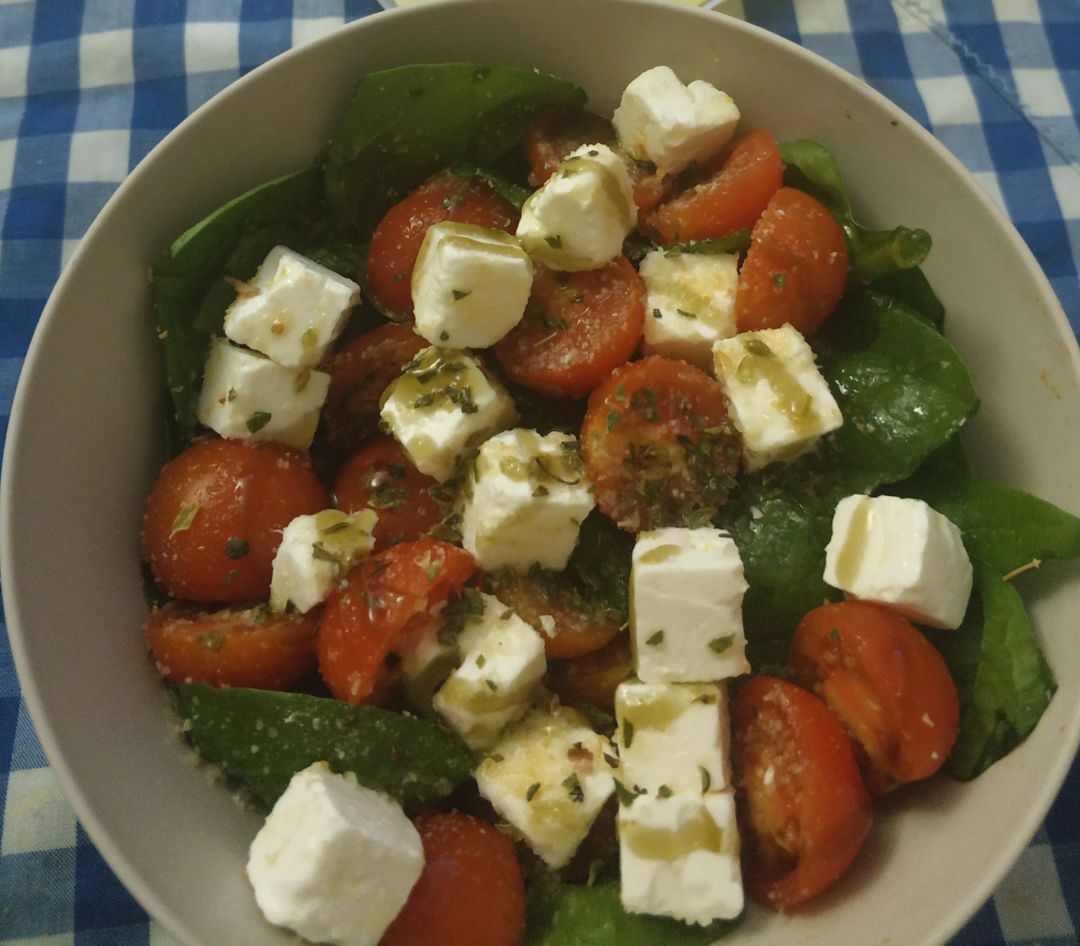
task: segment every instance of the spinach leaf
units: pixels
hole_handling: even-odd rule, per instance
[[[266,183],[232,200],[182,234],[152,266],[152,282],[158,331],[163,343],[167,381],[179,435],[189,437],[195,426],[195,407],[211,334],[219,328],[222,314],[235,294],[221,278],[239,272],[238,278],[248,278],[273,244],[257,234],[263,230],[275,229],[318,207],[322,196],[318,171],[309,169]]]
[[[599,601],[625,621],[628,616],[629,577],[635,536],[622,530],[609,518],[595,508],[582,524],[578,540],[567,566],[593,598]]]
[[[781,157],[786,166],[785,183],[810,193],[827,207],[841,225],[847,238],[851,260],[851,276],[855,281],[869,283],[886,276],[918,267],[928,255],[933,241],[925,230],[899,226],[891,230],[873,230],[860,225],[854,218],[847,189],[835,160],[823,146],[810,140],[797,140],[779,144]]]
[[[1011,583],[1002,581],[999,570],[975,560],[975,586],[978,598],[961,628],[932,636],[949,664],[960,693],[961,714],[958,738],[947,764],[947,770],[960,780],[974,778],[1020,743],[1033,730],[1057,688],[1038,644],[1018,592]]]
[[[399,67],[367,75],[358,82],[351,101],[332,133],[325,164],[326,193],[335,214],[356,224],[362,234],[369,233],[384,211],[423,179],[438,170],[462,161],[488,168],[496,165],[516,147],[530,120],[542,109],[584,104],[584,91],[570,83],[532,70],[504,67],[481,67],[467,62]]]
[[[503,176],[478,167],[460,163],[452,166],[451,171],[465,177],[472,177],[480,179],[520,211],[525,201],[532,194],[532,189],[516,183]]]
[[[361,785],[384,791],[412,810],[445,797],[470,776],[476,760],[453,735],[434,723],[375,706],[352,707],[341,701],[302,694],[238,688],[216,688],[203,684],[185,684],[174,688],[179,710],[187,725],[187,736],[205,759],[221,766],[225,773],[243,784],[269,808],[287,786],[292,775],[316,761],[325,760],[334,771],[353,771]]]
[[[708,946],[737,925],[738,920],[716,921],[706,927],[686,924],[667,918],[627,913],[621,906],[618,881],[599,883],[592,886],[566,884],[545,875],[531,885],[528,896],[525,946],[685,946]]]

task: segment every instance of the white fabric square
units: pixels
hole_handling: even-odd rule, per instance
[[[1072,108],[1058,72],[1051,69],[1027,69],[1020,68],[1012,70],[1022,106],[1030,115],[1038,117],[1068,117],[1072,115]]]
[[[1003,211],[1007,208],[1004,199],[997,176],[994,172],[985,171],[983,172],[973,172],[972,175],[980,186]]]
[[[165,929],[165,928],[152,919],[149,924],[148,946],[181,946]]]
[[[0,98],[24,97],[27,90],[27,76],[30,52],[29,47],[22,47],[0,48]]]
[[[130,144],[130,131],[117,129],[80,132],[75,132],[71,138],[68,177],[70,182],[119,182],[127,175]]]
[[[901,34],[911,35],[928,33],[935,25],[939,25],[945,22],[945,14],[940,0],[925,0],[918,4],[893,4]]]
[[[1049,168],[1051,182],[1059,203],[1063,217],[1070,219],[1080,219],[1080,169],[1072,165],[1056,165]]]
[[[76,846],[76,817],[62,792],[51,769],[46,768],[15,770],[9,774],[0,855],[6,856],[31,852],[62,849]]]
[[[133,36],[131,30],[123,29],[81,35],[79,42],[80,85],[83,88],[130,84],[134,81],[133,52]]]
[[[1001,23],[1042,23],[1042,17],[1037,0],[993,0],[994,14],[996,19]]]
[[[13,179],[17,143],[16,139],[0,140],[0,191],[10,189]]]
[[[962,75],[935,77],[917,77],[915,81],[928,113],[931,123],[935,125],[952,124],[979,124],[980,116],[975,97],[967,77]]]
[[[61,244],[61,269],[65,268],[74,254],[82,239],[74,238],[72,239],[64,239]]]
[[[325,17],[321,18],[297,19],[293,21],[292,42],[293,48],[302,45],[330,34],[340,29],[344,22],[341,17]]]
[[[1014,866],[996,890],[993,900],[1004,938],[1008,942],[1030,941],[1039,938],[1071,937],[1075,933],[1063,895],[1052,847],[1048,845],[1032,845],[1025,849]]]
[[[823,3],[819,0],[794,0],[794,8],[800,33],[804,35],[835,33],[851,34],[851,26],[844,3]]]
[[[228,70],[235,70],[239,68],[239,28],[236,22],[191,22],[184,26],[184,46],[185,68],[188,74]]]

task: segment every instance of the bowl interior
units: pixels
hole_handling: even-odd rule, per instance
[[[982,473],[1080,511],[1080,361],[1073,336],[1047,283],[1011,227],[943,149],[904,115],[861,84],[798,48],[725,16],[647,0],[449,0],[365,19],[320,42],[288,54],[241,80],[184,123],[132,174],[93,226],[54,292],[31,347],[12,418],[3,478],[3,564],[5,600],[21,681],[43,744],[79,814],[112,866],[148,910],[189,944],[294,943],[261,919],[242,873],[248,844],[259,823],[194,766],[169,727],[160,685],[144,654],[139,630],[146,610],[138,574],[141,505],[162,457],[160,367],[146,279],[146,265],[176,235],[226,199],[262,181],[311,163],[359,73],[409,62],[462,60],[534,66],[583,84],[594,109],[609,114],[626,82],[650,65],[672,64],[684,79],[707,78],[730,93],[743,111],[745,128],[766,126],[779,138],[812,137],[832,150],[846,174],[859,213],[869,223],[922,225],[936,240],[927,272],[949,310],[948,334],[970,363],[985,403],[967,438]],[[761,944],[930,943],[945,940],[986,898],[1045,814],[1075,750],[1080,732],[1080,637],[1063,633],[1080,607],[1080,586],[1052,573],[1040,576],[1032,611],[1061,688],[1036,732],[1021,748],[970,785],[938,780],[889,802],[856,869],[819,906],[793,919],[753,911],[728,942]]]

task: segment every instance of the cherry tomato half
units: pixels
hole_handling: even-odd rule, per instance
[[[572,273],[554,271],[537,264],[529,302],[523,320],[493,348],[496,356],[510,379],[551,396],[579,397],[589,392],[608,374],[632,355],[642,335],[645,315],[645,289],[643,281],[626,258],[620,256],[599,269]]]
[[[634,674],[634,665],[628,634],[620,634],[601,649],[575,659],[549,662],[546,683],[555,694],[566,704],[573,706],[589,706],[614,716],[614,697],[616,688]]]
[[[236,601],[268,598],[273,558],[281,541],[282,530],[294,517],[327,508],[327,494],[304,456],[295,450],[273,443],[252,444],[236,440],[210,439],[195,443],[164,466],[148,498],[143,523],[143,546],[156,582],[172,597],[196,601]]]
[[[490,824],[468,815],[453,812],[424,815],[417,819],[416,826],[423,844],[425,859],[423,871],[404,907],[383,936],[381,946],[520,946],[525,934],[525,893],[522,873],[512,841]]]
[[[946,760],[956,739],[959,717],[958,692],[941,654],[907,619],[883,607],[858,601],[827,604],[808,613],[799,624],[791,644],[790,663],[796,680],[822,697],[858,743],[867,786],[876,793],[934,774]]]
[[[545,111],[530,124],[523,140],[524,152],[530,167],[529,184],[535,187],[542,186],[558,168],[559,164],[569,153],[586,144],[605,144],[610,146],[615,144],[615,133],[610,121],[580,107]]]
[[[776,678],[761,676],[750,679],[740,691],[733,706],[734,760],[745,821],[743,832],[744,875],[749,893],[762,904],[773,909],[792,908],[814,897],[838,879],[853,861],[870,829],[872,816],[869,798],[863,786],[851,743],[839,722],[822,701],[805,689]]]
[[[458,547],[432,539],[399,544],[375,555],[353,568],[325,602],[319,629],[317,647],[319,670],[332,695],[353,705],[371,702],[379,697],[388,680],[387,659],[407,642],[411,628],[429,619],[473,574],[477,566],[471,555]]]
[[[191,603],[170,602],[152,610],[145,624],[147,642],[159,672],[171,682],[202,682],[214,685],[283,690],[293,686],[315,667],[317,613],[280,615],[272,613],[263,605],[244,610],[228,608],[210,613]]]
[[[367,273],[370,286],[381,304],[400,319],[411,321],[413,313],[411,290],[412,272],[427,229],[434,224],[449,220],[513,232],[518,223],[518,211],[482,180],[444,171],[427,180],[385,214],[373,233],[367,260]]]
[[[583,455],[599,508],[623,529],[636,532],[666,526],[682,526],[695,516],[709,516],[725,503],[740,461],[740,440],[728,417],[726,395],[718,382],[701,370],[681,361],[652,356],[619,367],[592,393],[582,430]]]
[[[847,282],[849,259],[845,236],[839,224],[822,204],[803,192],[793,188],[782,188],[776,192],[753,228],[750,248],[739,275],[735,306],[736,321],[739,332],[777,328],[788,322],[807,337],[816,331],[839,302]]]

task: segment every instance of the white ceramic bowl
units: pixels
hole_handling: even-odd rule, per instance
[[[55,289],[34,337],[16,397],[4,466],[2,567],[8,620],[22,686],[43,745],[82,821],[110,864],[145,907],[185,942],[202,946],[294,942],[262,921],[243,875],[245,850],[259,822],[192,766],[168,730],[158,678],[145,657],[140,630],[145,608],[140,583],[138,537],[143,499],[162,458],[161,381],[146,275],[147,265],[177,234],[227,199],[260,182],[311,163],[359,73],[409,62],[462,60],[535,66],[583,84],[595,109],[609,113],[626,82],[648,66],[671,63],[684,78],[709,78],[735,97],[749,127],[766,126],[780,138],[811,137],[824,143],[841,162],[861,215],[868,223],[919,225],[936,241],[927,271],[949,310],[949,334],[972,366],[984,403],[967,440],[983,473],[1080,511],[1080,358],[1074,338],[1047,281],[1013,229],[951,156],[907,116],[858,81],[794,45],[722,15],[646,0],[448,0],[366,19],[272,62],[236,83],[181,125],[132,173],[95,222]],[[988,896],[1038,826],[1065,775],[1080,735],[1080,637],[1073,633],[1080,591],[1062,572],[1042,579],[1033,611],[1061,687],[1033,737],[971,785],[939,779],[889,802],[853,872],[819,906],[795,917],[752,911],[729,942],[741,944],[930,944],[945,940]]]

